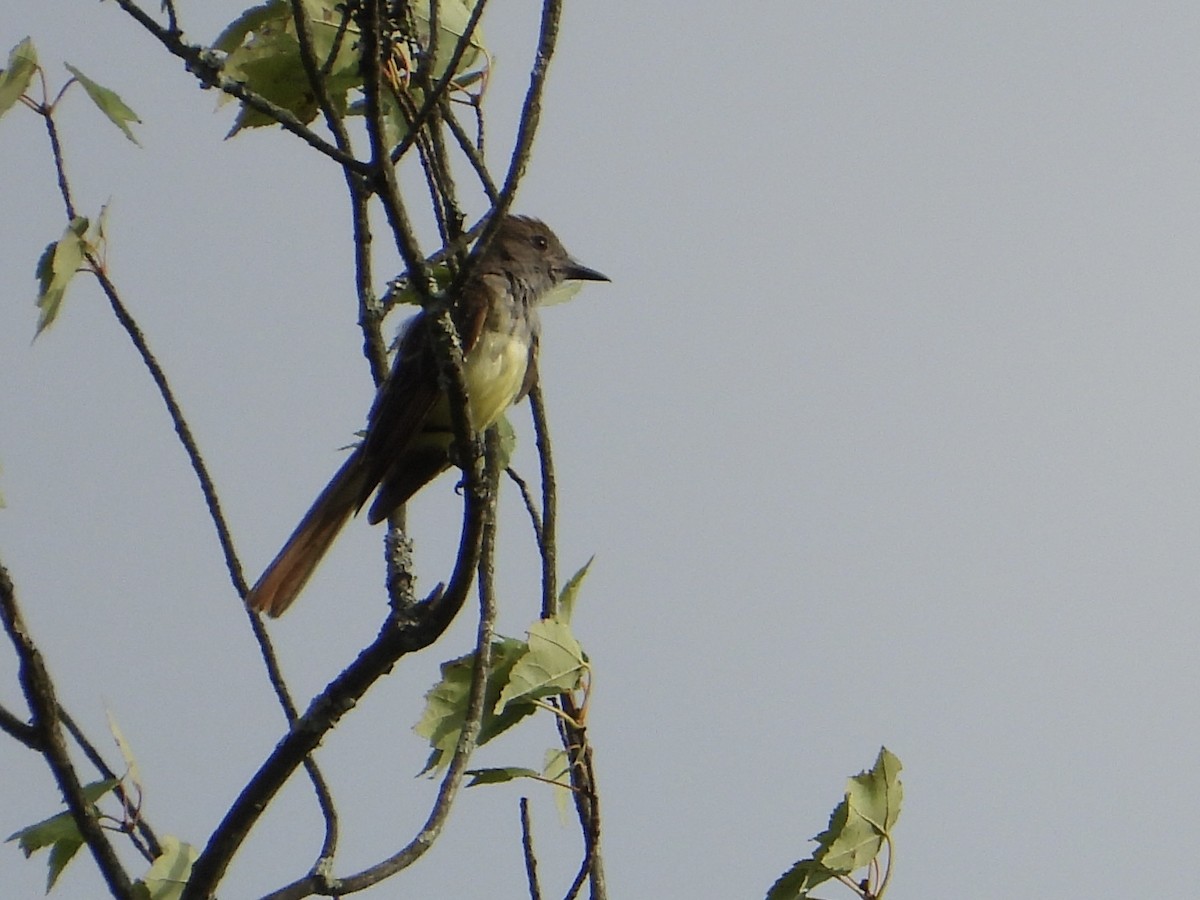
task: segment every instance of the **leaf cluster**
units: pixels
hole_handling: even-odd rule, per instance
[[[502,636],[491,643],[491,661],[484,696],[484,710],[476,745],[485,745],[539,709],[551,709],[543,701],[548,698],[587,689],[590,669],[586,653],[570,629],[570,613],[577,593],[591,563],[591,559],[568,582],[561,595],[559,615],[538,620],[529,627],[526,641]],[[443,769],[453,756],[466,721],[471,681],[478,657],[472,652],[442,664],[440,681],[427,692],[425,711],[413,730],[430,742],[431,753],[421,774]],[[472,784],[497,783],[517,777],[538,776],[533,770],[522,768],[474,770]]]
[[[303,124],[311,123],[320,112],[319,98],[313,93],[304,62],[301,43],[291,3],[286,0],[272,0],[247,10],[220,33],[213,48],[226,54],[222,72],[278,107],[290,112]],[[335,0],[302,0],[310,27],[311,46],[331,106],[340,115],[365,115],[366,109],[359,92],[363,89],[358,33],[346,3]],[[408,132],[408,122],[398,102],[402,94],[420,106],[424,93],[409,80],[415,66],[427,55],[431,34],[429,1],[406,4],[410,14],[407,20],[390,23],[392,43],[389,55],[388,82],[392,90],[383,103],[387,138],[394,145]],[[430,74],[435,79],[446,76],[454,47],[465,32],[472,8],[465,0],[439,0],[437,16],[439,37],[435,57],[430,60]],[[466,91],[471,84],[479,84],[491,61],[477,28],[451,76],[451,90]],[[243,104],[229,135],[244,129],[276,125],[276,118]]]
[[[832,812],[827,829],[813,839],[819,844],[812,856],[796,863],[778,879],[767,894],[767,900],[808,900],[814,888],[833,879],[841,880],[867,900],[881,898],[886,890],[892,867],[892,832],[898,818],[903,798],[903,788],[898,776],[902,767],[898,758],[885,748],[881,748],[873,767],[850,778],[843,799]],[[878,858],[886,844],[888,848],[887,867],[882,877],[878,877]],[[866,879],[858,883],[852,882],[851,875],[865,868],[871,869]]]

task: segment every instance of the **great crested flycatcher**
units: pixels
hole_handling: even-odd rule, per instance
[[[347,521],[378,488],[367,518],[372,525],[382,520],[450,465],[453,433],[448,399],[439,384],[439,365],[431,339],[429,317],[421,311],[405,326],[389,376],[379,388],[369,414],[365,437],[325,487],[245,599],[251,609],[278,617],[291,605]],[[536,381],[540,325],[536,307],[549,291],[569,280],[608,281],[608,277],[573,260],[550,229],[539,220],[511,215],[503,220],[475,272],[449,309],[462,342],[469,418],[479,432],[493,425],[508,408],[526,395]]]

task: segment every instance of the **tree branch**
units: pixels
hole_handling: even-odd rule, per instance
[[[44,748],[37,729],[3,707],[0,707],[0,729],[18,741],[31,749],[41,752]]]
[[[545,0],[541,19],[539,41],[530,75],[530,82],[524,103],[509,169],[501,193],[498,214],[502,215],[510,206],[517,187],[530,158],[533,140],[540,120],[542,94],[549,64],[556,46],[562,5],[561,0]]]
[[[436,800],[426,820],[413,839],[403,848],[387,859],[356,874],[332,883],[331,889],[340,894],[356,892],[372,886],[412,865],[429,849],[442,833],[477,741],[485,711],[484,702],[491,661],[492,645],[497,608],[494,581],[495,521],[495,501],[499,479],[498,458],[498,432],[493,428],[487,432],[487,468],[485,475],[487,490],[478,567],[480,611],[475,650],[475,662],[463,725],[453,756],[440,786]]]
[[[293,725],[233,803],[196,862],[182,900],[199,900],[211,895],[237,849],[280,788],[305,758],[383,675],[387,674],[402,656],[428,647],[445,631],[462,606],[469,591],[478,560],[487,499],[484,492],[465,490],[463,526],[455,567],[445,591],[438,589],[419,606],[415,617],[404,622],[390,616],[373,642],[311,702],[308,709]]]
[[[542,513],[538,532],[540,536],[539,545],[542,564],[542,618],[556,616],[558,608],[556,525],[557,521],[557,490],[549,428],[546,415],[544,398],[539,381],[532,387],[529,397],[536,438],[536,446],[539,458],[542,492]]]
[[[519,802],[523,854],[531,900],[541,900],[541,893],[537,870],[537,860],[534,852],[532,838],[532,827],[529,813],[528,798],[522,797]]]
[[[222,64],[220,56],[210,49],[185,43],[176,27],[164,28],[132,0],[114,0],[118,5],[156,38],[170,53],[183,61],[187,70],[197,78],[203,86],[217,89],[239,100],[251,108],[267,116],[323,154],[344,166],[348,166],[361,174],[366,172],[364,164],[341,149],[328,143],[289,111],[271,102],[239,82],[221,74]]]
[[[442,117],[474,170],[491,204],[498,202],[499,194],[498,190],[486,167],[481,153],[472,143],[462,126],[449,108],[445,107],[442,112]]]
[[[68,809],[114,897],[133,898],[133,886],[114,849],[100,825],[93,804],[87,799],[67,750],[58,713],[59,708],[52,681],[37,648],[22,619],[9,573],[0,562],[0,620],[14,647],[19,661],[18,677],[32,714],[32,725],[42,746],[42,753],[62,793]]]

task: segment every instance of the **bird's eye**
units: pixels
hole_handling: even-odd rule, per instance
[[[531,241],[534,246],[539,250],[544,251],[548,248],[548,239],[543,235],[538,234],[532,236]]]

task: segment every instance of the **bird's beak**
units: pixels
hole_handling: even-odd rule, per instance
[[[582,265],[573,260],[569,260],[563,270],[564,280],[600,281],[610,282],[612,280],[598,271]]]

